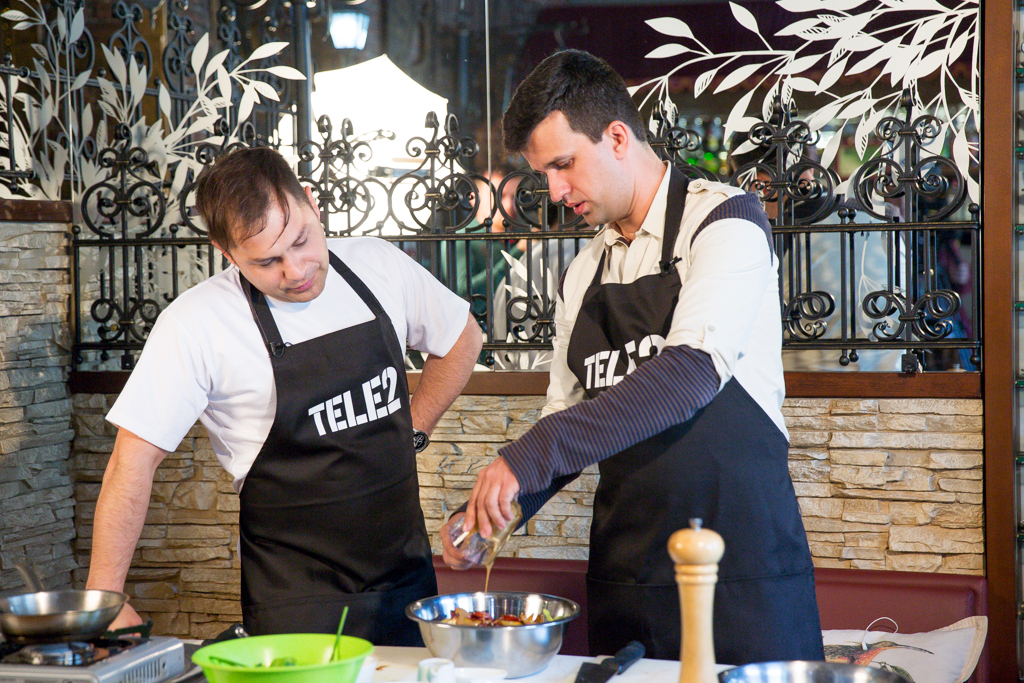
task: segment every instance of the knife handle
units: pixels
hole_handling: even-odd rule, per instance
[[[645,653],[645,649],[642,643],[634,640],[630,642],[616,653],[613,659],[618,665],[617,674],[620,674],[627,670],[630,666],[643,657]]]

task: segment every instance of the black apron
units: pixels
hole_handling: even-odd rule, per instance
[[[678,591],[666,545],[671,534],[696,517],[723,536],[725,544],[714,601],[714,641],[717,662],[737,665],[764,660],[824,659],[810,553],[788,470],[788,443],[783,433],[733,377],[707,406],[695,414],[693,418],[602,461],[595,498],[588,575],[589,644],[593,655],[614,653],[632,639],[643,641],[649,657],[678,660],[681,636]],[[604,256],[584,297],[567,349],[568,364],[591,399],[657,353],[668,336],[681,285],[673,254],[685,202],[688,182],[672,167],[665,222],[661,271],[627,284],[601,284]]]
[[[389,317],[364,283],[331,252],[330,262],[373,313],[375,319],[294,345],[284,345],[264,296],[242,277],[242,284],[271,357],[277,397],[275,421],[247,476],[240,495],[240,533],[243,621],[251,635],[287,632],[335,633],[344,606],[350,607],[344,632],[381,645],[422,645],[417,625],[403,615],[406,604],[437,593],[428,537],[420,505],[408,387],[402,350]]]

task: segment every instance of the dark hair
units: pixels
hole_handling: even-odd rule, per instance
[[[624,81],[606,62],[586,52],[575,50],[566,50],[552,54],[540,63],[518,87],[502,119],[503,143],[507,152],[513,154],[521,152],[526,146],[530,136],[538,124],[554,111],[561,111],[565,116],[571,129],[586,136],[595,143],[600,141],[606,128],[614,121],[621,121],[629,127],[641,142],[646,143],[646,133],[639,111],[631,99]]]
[[[766,136],[767,131],[760,124],[754,124],[750,129],[743,131],[735,131],[729,136],[727,143],[729,170],[730,175],[735,173],[738,169],[749,164],[756,162],[772,167],[776,165],[779,150]],[[772,106],[770,113],[765,123],[778,130],[782,130],[793,120],[798,116],[799,112],[794,102],[790,100],[786,106],[777,100]],[[750,140],[750,134],[759,128],[761,132],[755,136],[759,141],[754,143],[753,149],[737,154],[736,150],[744,143]]]
[[[736,153],[737,149],[750,139],[747,132],[734,131],[727,140],[728,159],[728,171],[730,175],[736,174],[737,170],[751,163],[758,162],[772,167],[776,166],[777,150],[771,147],[769,143],[758,144],[752,149],[742,153]]]
[[[276,201],[288,222],[288,208],[287,195],[291,195],[297,202],[307,202],[305,191],[285,159],[275,150],[264,147],[238,149],[218,158],[213,165],[203,170],[196,182],[196,207],[206,223],[210,240],[227,251],[246,239],[260,232],[265,228],[272,201]]]

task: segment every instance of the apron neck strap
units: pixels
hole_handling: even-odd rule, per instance
[[[687,198],[689,180],[676,166],[670,163],[667,171],[670,175],[663,234],[662,257],[660,263],[660,275],[665,275],[672,271],[672,267],[682,259],[673,255]],[[591,286],[600,285],[607,253],[607,249],[603,249]]]
[[[689,179],[673,164],[669,163],[668,171],[670,175],[663,233],[662,256],[660,263],[661,274],[664,275],[671,271],[673,266],[682,259],[673,256],[684,211],[688,190]]]
[[[265,295],[251,284],[240,271],[239,278],[244,293],[265,344],[271,357],[276,358],[283,356],[286,347],[271,313]]]
[[[269,354],[273,358],[283,357],[287,345],[283,341],[264,294],[256,288],[239,272],[240,283]],[[329,251],[329,263],[341,275],[367,306],[376,319],[383,313],[383,308],[369,289],[333,252]]]
[[[364,304],[368,307],[375,318],[379,318],[385,314],[384,309],[370,289],[366,286],[364,282],[354,274],[351,270],[334,252],[329,252],[329,257],[330,263],[362,300]]]

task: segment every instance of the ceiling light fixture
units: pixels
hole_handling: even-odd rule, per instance
[[[329,30],[335,49],[351,49],[360,50],[364,49],[368,32],[370,18],[368,14],[353,10],[340,10],[332,13]]]

